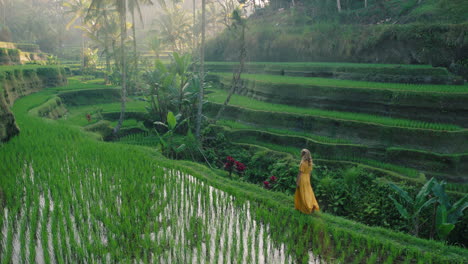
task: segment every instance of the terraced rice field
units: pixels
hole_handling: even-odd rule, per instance
[[[306,85],[313,86],[334,87],[347,88],[351,89],[356,88],[360,88],[384,90],[395,91],[411,91],[416,92],[439,93],[468,93],[468,85],[441,85],[419,84],[384,83],[376,82],[355,81],[349,80],[343,80],[324,78],[308,77],[310,78],[260,74],[242,74],[243,79],[249,80],[261,83],[283,84],[294,85]],[[222,77],[232,77],[232,74],[228,73],[215,73]]]
[[[463,263],[466,250],[420,239],[386,229],[371,227],[325,213],[308,217],[293,210],[293,197],[263,189],[258,186],[229,179],[202,166],[182,161],[172,161],[165,159],[153,149],[134,146],[135,141],[150,144],[137,136],[124,137],[121,144],[98,142],[78,128],[87,125],[83,113],[100,108],[104,111],[118,111],[117,103],[72,107],[66,119],[56,121],[37,118],[34,109],[48,102],[60,92],[61,88],[52,88],[23,98],[15,103],[13,111],[22,130],[20,135],[0,147],[0,172],[10,177],[0,177],[1,193],[5,203],[0,205],[0,263],[7,263],[193,263],[392,263],[396,261],[404,263]],[[141,111],[142,102],[135,100],[134,109]],[[136,120],[128,120],[131,126],[139,125]],[[85,85],[78,90],[90,88]],[[65,90],[74,90],[68,85]]]
[[[375,115],[357,113],[334,111],[330,111],[310,108],[298,107],[288,105],[268,103],[260,101],[244,96],[234,94],[231,98],[230,105],[243,107],[254,110],[288,113],[317,116],[345,120],[356,121],[366,123],[373,123],[381,125],[408,128],[415,128],[446,131],[463,131],[464,129],[459,126],[450,124],[433,123],[414,120],[393,118]],[[220,104],[224,103],[227,96],[228,92],[218,89],[213,89],[213,92],[207,95],[209,101]]]
[[[23,187],[22,206],[10,210],[5,208],[2,215],[3,222],[2,231],[1,263],[29,263],[86,262],[113,263],[124,260],[142,263],[294,263],[294,259],[287,251],[284,244],[274,242],[270,235],[270,227],[254,219],[249,202],[236,202],[235,197],[205,184],[193,176],[178,171],[154,167],[146,184],[139,182],[139,186],[125,186],[125,181],[94,167],[85,168],[73,165],[75,157],[69,157],[61,170],[66,171],[66,177],[53,179],[37,175],[33,163],[25,163],[22,174],[18,178],[17,184]],[[146,200],[136,200],[127,196],[129,187],[144,191],[148,196]],[[320,263],[310,251],[310,263]],[[131,235],[132,239],[122,239],[122,235]],[[63,197],[66,193],[72,196]],[[42,186],[39,190],[34,186]]]

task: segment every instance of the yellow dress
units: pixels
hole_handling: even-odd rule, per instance
[[[310,174],[312,170],[312,166],[311,166],[306,162],[301,161],[300,168],[300,179],[299,186],[296,190],[295,195],[295,208],[300,211],[306,214],[310,214],[314,211],[319,211],[319,206],[316,199],[310,183]]]

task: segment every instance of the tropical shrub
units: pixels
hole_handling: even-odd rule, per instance
[[[394,203],[402,217],[408,221],[412,232],[416,236],[418,236],[420,227],[420,215],[423,210],[437,201],[435,197],[430,197],[429,195],[434,184],[434,178],[427,182],[426,182],[415,197],[416,198],[411,198],[408,192],[402,189],[393,183],[389,183],[389,185],[403,202],[398,201],[391,195],[388,196]]]
[[[463,211],[468,207],[468,195],[466,195],[462,198],[456,202],[452,204],[445,190],[446,183],[443,181],[438,182],[437,180],[434,180],[434,184],[432,189],[433,193],[437,199],[437,204],[435,228],[439,239],[446,240],[448,236],[463,215]]]
[[[143,78],[146,84],[146,88],[147,100],[149,103],[147,110],[154,120],[164,122],[168,112],[171,111],[188,119],[194,122],[196,106],[200,84],[200,79],[193,73],[188,71],[191,64],[191,59],[188,54],[180,55],[177,53],[173,53],[173,60],[171,64],[167,66],[160,61],[156,61],[154,69],[148,70],[143,74]]]

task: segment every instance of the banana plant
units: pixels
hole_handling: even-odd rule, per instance
[[[404,190],[392,183],[389,183],[390,187],[393,189],[400,199],[404,201],[403,203],[398,202],[392,195],[389,195],[389,198],[394,202],[395,206],[402,217],[407,220],[411,222],[411,226],[412,232],[415,236],[418,236],[420,223],[420,213],[426,208],[436,202],[437,198],[435,197],[430,198],[429,195],[434,185],[434,178],[425,183],[418,193],[414,199]]]
[[[446,240],[450,232],[454,229],[456,224],[461,216],[463,215],[463,211],[468,207],[468,195],[466,195],[462,198],[453,204],[450,203],[449,198],[445,192],[445,188],[446,182],[444,181],[438,182],[436,180],[432,189],[432,190],[437,199],[438,206],[436,212],[436,218],[435,227],[438,237],[442,240]]]
[[[176,158],[178,153],[186,149],[186,144],[179,144],[174,140],[174,135],[177,128],[187,122],[187,119],[180,120],[182,115],[178,114],[176,117],[171,110],[167,115],[167,124],[158,121],[153,124],[164,126],[168,130],[162,135],[155,129],[156,134],[159,138],[159,142],[158,149],[165,155],[171,158]]]
[[[156,116],[159,115],[159,120],[163,123],[166,123],[170,105],[173,100],[174,94],[177,89],[175,87],[175,80],[176,74],[168,69],[160,60],[156,60],[155,64],[155,68],[153,70],[149,70],[143,74],[143,78],[148,86],[149,90],[149,97],[150,107],[146,109],[154,118],[158,119]]]
[[[189,68],[191,64],[191,55],[187,53],[180,56],[177,52],[173,52],[173,65],[172,63],[173,71],[177,74],[178,88],[178,101],[177,99],[178,112],[180,113],[182,112],[182,108],[184,96],[184,92],[190,84],[189,82],[191,77],[189,73]]]

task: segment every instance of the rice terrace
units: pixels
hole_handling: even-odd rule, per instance
[[[437,264],[468,263],[468,17],[468,0],[57,0],[0,0],[0,263],[246,263],[277,264],[288,263],[378,263]]]

